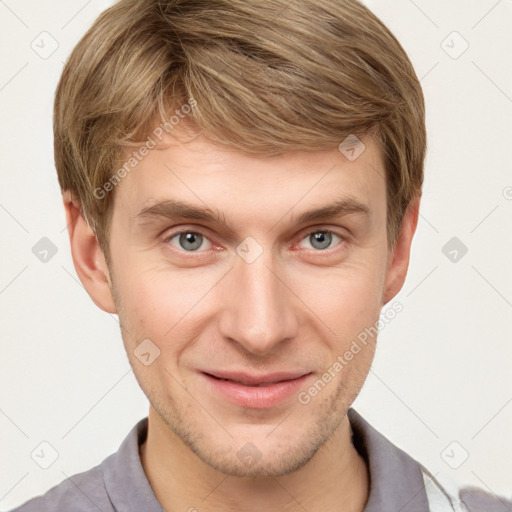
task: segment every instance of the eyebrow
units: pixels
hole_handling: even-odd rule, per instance
[[[369,207],[354,197],[346,197],[348,198],[343,198],[331,204],[326,205],[319,208],[309,210],[301,214],[297,219],[298,224],[306,223],[324,220],[339,216],[358,213],[362,214],[369,215],[370,211]]]
[[[199,207],[183,201],[172,199],[168,199],[143,208],[137,215],[136,218],[141,220],[145,218],[158,217],[173,219],[186,219],[203,221],[209,223],[221,223],[226,225],[225,221],[221,213],[206,207]],[[351,214],[362,214],[369,215],[370,211],[369,207],[354,197],[345,197],[333,203],[309,210],[301,214],[295,219],[292,213],[292,221],[301,224],[325,220],[340,216]]]

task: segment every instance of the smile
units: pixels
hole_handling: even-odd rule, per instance
[[[244,373],[208,372],[201,371],[199,375],[205,382],[209,391],[218,399],[226,400],[236,405],[254,409],[265,409],[278,405],[291,396],[297,394],[304,383],[312,374],[312,372],[292,372],[268,374],[260,376],[250,375]]]

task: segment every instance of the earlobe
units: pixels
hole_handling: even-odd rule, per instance
[[[388,303],[392,298],[396,296],[403,286],[407,273],[411,247],[413,237],[416,230],[419,212],[420,201],[421,197],[417,196],[410,204],[404,215],[396,243],[389,256],[384,289],[382,306]]]
[[[78,277],[95,304],[103,310],[110,313],[117,313],[111,288],[111,282],[108,268],[97,238],[82,214],[79,202],[69,191],[63,191],[63,198],[73,261]]]

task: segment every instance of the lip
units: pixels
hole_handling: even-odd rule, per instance
[[[266,409],[277,405],[298,392],[305,381],[311,376],[313,372],[280,372],[263,375],[252,375],[241,372],[200,371],[199,375],[203,378],[211,391],[236,405],[254,409]]]

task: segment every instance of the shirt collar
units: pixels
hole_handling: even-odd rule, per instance
[[[353,409],[349,409],[348,414],[353,434],[352,439],[354,446],[366,462],[369,468],[370,480],[370,488],[369,497],[364,512],[380,512],[384,511],[403,512],[429,512],[429,507],[420,464],[403,451],[397,447],[376,430],[358,413]]]
[[[388,440],[368,423],[361,415],[351,408],[348,412],[348,416],[352,430],[352,442],[369,467],[370,481],[369,497],[364,512],[380,512],[384,511],[403,512],[429,512],[429,507],[420,464]],[[105,486],[110,499],[116,511],[143,510],[147,512],[165,512],[155,496],[144,471],[140,458],[139,447],[146,439],[149,419],[145,417],[134,426],[122,443],[118,451],[106,458],[102,465]]]
[[[139,448],[147,437],[148,417],[144,417],[134,426],[120,446],[119,450],[104,461],[104,483],[111,502],[116,511],[165,512],[156,498],[145,473],[141,462]]]

